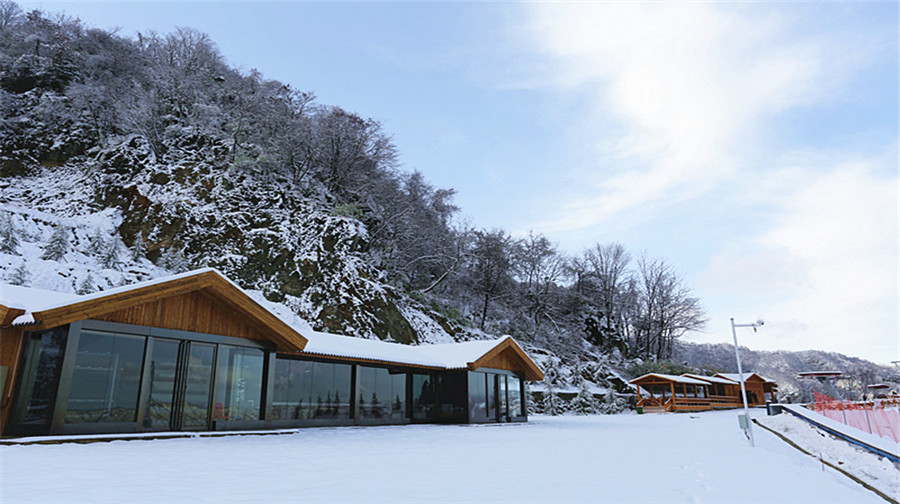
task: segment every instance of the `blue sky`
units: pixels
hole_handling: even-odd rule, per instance
[[[765,318],[765,329],[738,337],[753,349],[825,349],[885,362],[900,359],[900,195],[898,143],[898,4],[894,2],[597,2],[461,3],[19,2],[23,8],[68,13],[95,27],[120,28],[121,35],[186,26],[208,33],[231,64],[314,92],[320,100],[380,120],[393,136],[406,170],[420,169],[435,186],[456,188],[463,216],[479,228],[499,227],[521,236],[533,228],[573,254],[595,243],[621,242],[632,251],[670,260],[702,300],[711,318],[706,333],[691,335],[691,342],[731,341],[729,316],[742,322]]]

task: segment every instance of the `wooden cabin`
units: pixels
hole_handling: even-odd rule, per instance
[[[642,408],[646,412],[693,411],[707,410],[711,409],[709,397],[709,382],[689,377],[665,374],[651,373],[629,381],[630,384],[636,385],[637,395],[637,406]]]
[[[771,402],[777,402],[777,384],[775,381],[753,372],[743,374],[745,380],[744,384],[747,394],[748,405],[753,406],[761,406]],[[737,394],[740,399],[740,379],[737,373],[717,373],[713,376],[734,381],[737,385]]]
[[[542,380],[544,374],[512,338],[437,345],[410,346],[314,332],[290,313],[277,314],[278,306],[256,300],[215,270],[205,269],[83,296],[0,284],[0,377],[6,369],[6,380],[0,380],[0,435],[9,436],[256,429],[327,425],[526,422],[525,381]]]
[[[699,411],[713,409],[739,408],[743,406],[740,383],[737,374],[719,373],[711,377],[691,374],[684,374],[680,376],[651,373],[630,381],[637,389],[637,406],[648,412],[689,411]],[[754,372],[744,375],[749,406],[758,406],[777,401],[776,394],[777,383]]]

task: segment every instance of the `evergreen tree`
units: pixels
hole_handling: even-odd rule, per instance
[[[95,230],[94,234],[89,238],[91,256],[100,257],[106,248],[106,237],[98,226]]]
[[[558,358],[551,356],[548,360],[546,366],[544,382],[546,388],[543,397],[543,411],[545,414],[558,415],[565,411],[562,399],[559,396],[557,390],[562,383],[560,366],[560,362]]]
[[[161,255],[157,262],[157,265],[174,273],[180,273],[188,271],[190,268],[189,264],[187,260],[180,251],[176,250],[172,247],[170,247]]]
[[[75,293],[81,295],[91,294],[97,290],[91,273],[90,272],[86,278],[80,283],[76,289]]]
[[[114,237],[105,243],[102,249],[100,249],[101,253],[99,257],[100,265],[106,269],[117,269],[121,262],[120,260],[118,240]]]
[[[131,258],[134,262],[138,262],[146,257],[146,253],[144,241],[141,232],[138,233],[130,249],[130,254]]]
[[[19,241],[18,237],[19,231],[13,222],[10,214],[3,212],[5,213],[0,214],[0,252],[5,252],[11,254],[18,254]]]
[[[29,286],[31,283],[31,275],[26,266],[24,260],[20,265],[20,266],[11,272],[8,278],[8,282],[12,285],[25,286]]]
[[[592,414],[597,412],[597,403],[590,389],[591,382],[584,377],[585,370],[580,364],[575,371],[575,383],[578,388],[578,392],[573,401],[572,410],[579,414]]]
[[[613,388],[608,388],[603,402],[600,406],[600,411],[605,414],[614,414],[622,412],[625,408],[625,404],[624,400],[617,396]]]
[[[68,231],[65,226],[59,225],[61,226],[56,227],[41,257],[42,259],[56,261],[62,258],[69,251],[69,240]]]

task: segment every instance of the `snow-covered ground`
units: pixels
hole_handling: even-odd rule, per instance
[[[0,503],[201,502],[479,503],[734,502],[884,503],[880,497],[802,453],[761,429],[756,429],[757,448],[750,448],[737,425],[736,411],[690,414],[533,417],[528,424],[481,426],[446,426],[432,425],[303,429],[291,434],[122,441],[82,444],[0,446]]]

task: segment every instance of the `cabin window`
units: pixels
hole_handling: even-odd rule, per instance
[[[467,419],[467,405],[466,386],[467,382],[466,373],[462,372],[454,372],[450,373],[443,373],[435,375],[437,386],[437,397],[439,402],[438,411],[438,419],[444,421],[465,422]]]
[[[351,365],[288,359],[276,359],[273,404],[273,419],[350,419],[351,381]]]
[[[436,402],[435,385],[432,375],[412,373],[412,387],[410,400],[412,407],[412,418],[418,420],[428,420],[432,419]]]
[[[514,376],[507,376],[509,404],[509,414],[511,418],[525,416],[525,413],[523,408],[521,379]]]
[[[488,420],[487,389],[487,377],[484,373],[468,372],[469,409],[470,421],[479,422],[484,422]]]
[[[263,351],[259,349],[226,345],[219,345],[214,415],[214,419],[234,421],[259,420],[262,398],[262,383],[265,358]]]
[[[28,339],[23,362],[23,370],[19,381],[20,385],[11,419],[10,433],[19,433],[18,426],[49,426],[52,419],[57,392],[61,364],[68,333],[68,326],[31,334]],[[29,432],[22,431],[26,436]]]
[[[65,423],[136,422],[136,418],[146,337],[84,330],[80,335],[68,399],[65,419]]]
[[[406,410],[406,373],[391,373],[389,369],[358,366],[358,398],[360,418],[377,419],[404,419]]]

